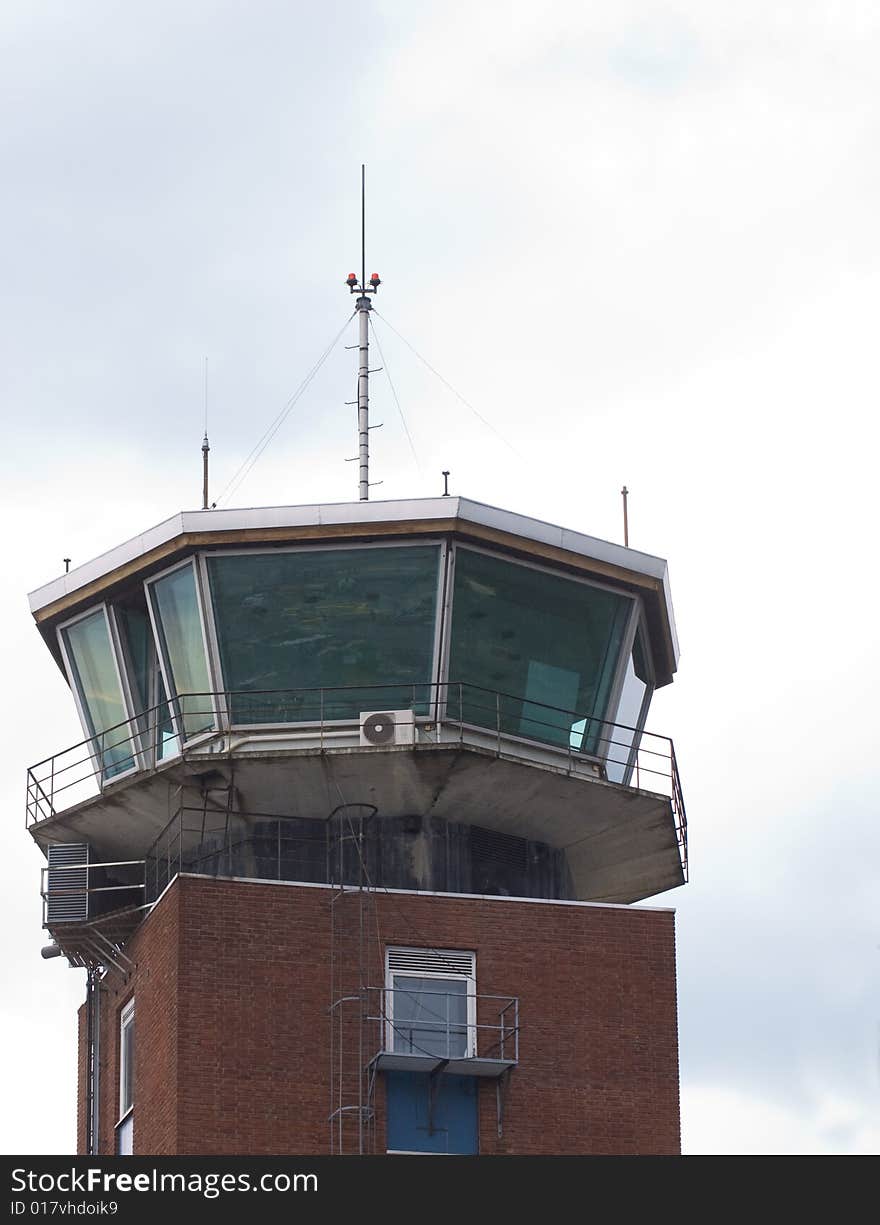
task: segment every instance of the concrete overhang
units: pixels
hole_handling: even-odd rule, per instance
[[[633,903],[685,883],[671,801],[661,794],[606,782],[586,769],[576,772],[544,762],[517,760],[472,743],[426,743],[413,748],[306,748],[273,752],[252,743],[245,752],[192,754],[159,769],[107,787],[102,793],[30,828],[39,845],[67,841],[88,842],[98,860],[142,859],[173,815],[174,795],[181,785],[198,788],[202,779],[212,786],[233,780],[237,814],[307,817],[322,822],[339,802],[374,804],[383,818],[411,815],[435,816],[542,842],[566,851],[576,900]]]
[[[218,548],[449,536],[488,547],[570,573],[603,581],[640,595],[644,601],[657,685],[668,684],[677,668],[679,654],[666,560],[625,547],[461,497],[181,512],[32,592],[28,600],[40,632],[61,667],[55,628],[60,621],[199,550]]]

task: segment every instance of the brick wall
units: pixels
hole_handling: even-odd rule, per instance
[[[101,1152],[112,1152],[118,1109],[119,1011],[133,993],[136,1002],[135,1153],[317,1153],[328,1152],[331,889],[183,877],[173,884],[126,949],[137,968],[127,982],[111,974],[102,988]],[[520,997],[520,1061],[506,1086],[502,1137],[498,1136],[495,1082],[480,1086],[480,1147],[483,1154],[678,1153],[679,1119],[674,917],[669,911],[379,893],[368,911],[366,958],[371,982],[382,984],[381,953],[387,943],[477,951],[477,992]],[[347,957],[336,943],[344,979],[356,986],[358,959],[351,940]],[[384,1099],[380,1074],[377,1095],[377,1151],[384,1149]],[[84,1135],[84,1025],[81,1019],[80,1144]],[[495,1020],[484,1008],[480,1021]]]
[[[135,996],[135,1097],[138,1105],[134,1122],[134,1150],[154,1154],[170,1154],[176,1151],[179,1098],[178,1069],[179,946],[182,936],[180,916],[181,891],[175,886],[168,892],[133,937],[125,951],[137,968],[128,979],[111,972],[100,985],[99,1101],[99,1152],[113,1154],[116,1146],[115,1130],[119,1115],[120,1013],[129,1000]],[[86,1128],[86,1018],[84,1005],[79,1012],[80,1060],[78,1118],[78,1150],[84,1153]]]

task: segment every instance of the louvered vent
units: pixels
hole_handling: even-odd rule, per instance
[[[55,923],[83,921],[88,918],[88,865],[89,849],[87,844],[66,843],[49,845],[48,850],[46,913],[46,923],[50,926]]]
[[[521,872],[528,871],[528,842],[523,838],[480,827],[472,826],[470,832],[471,848],[475,858],[484,861],[506,865]]]
[[[435,977],[452,974],[475,977],[475,953],[447,950],[394,947],[387,950],[388,972],[408,972],[429,977]]]

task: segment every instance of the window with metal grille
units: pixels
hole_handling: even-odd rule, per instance
[[[430,1056],[445,1059],[469,1057],[476,1053],[475,972],[475,953],[447,950],[392,947],[387,950],[385,1012],[387,1024],[386,1048],[397,1053]]]

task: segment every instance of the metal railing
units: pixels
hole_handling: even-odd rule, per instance
[[[145,883],[143,859],[126,861],[90,862],[50,865],[41,867],[40,893],[43,905],[43,927],[49,926],[54,922],[65,921],[51,914],[53,905],[64,910],[64,904],[83,900],[83,914],[79,917],[84,920],[98,917],[109,910],[128,905],[140,905],[144,902]],[[73,885],[65,888],[64,874],[72,874]],[[131,881],[120,883],[120,877],[127,875],[134,877]],[[92,884],[94,876],[105,883]],[[85,884],[79,883],[82,875]]]
[[[686,873],[687,857],[686,814],[673,744],[670,738],[609,721],[589,712],[568,710],[464,682],[442,682],[254,691],[218,691],[182,695],[120,723],[32,766],[27,773],[26,822],[28,828],[133,776],[209,749],[230,754],[245,750],[249,740],[289,747],[297,743],[322,750],[358,745],[361,711],[406,709],[413,712],[416,727],[415,744],[465,743],[501,756],[553,765],[570,773],[589,774],[611,784],[628,785],[666,796],[671,802],[682,863]]]
[[[327,834],[323,822],[314,822],[315,832],[309,836],[285,818],[248,814],[246,819],[236,813],[182,805],[146,853],[144,876],[147,902],[153,904],[179,873],[209,876],[226,876],[275,881],[298,881],[325,883],[329,880]]]
[[[519,1059],[519,1001],[517,997],[480,994],[455,994],[436,989],[416,989],[412,987],[367,987],[368,1002],[365,1020],[378,1028],[373,1046],[377,1055],[395,1055],[426,1057],[441,1060],[488,1060],[516,1064]],[[465,1003],[470,1020],[455,1020],[452,1015],[454,1005]],[[416,1018],[402,1016],[413,1003],[420,1015]]]

